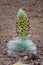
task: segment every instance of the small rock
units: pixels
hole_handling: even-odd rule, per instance
[[[26,56],[24,56],[23,59],[26,60],[29,58]]]
[[[40,65],[40,62],[35,62],[34,65]]]
[[[37,41],[40,42],[40,40]]]
[[[32,54],[31,54],[29,58],[33,60],[34,61],[35,59],[36,61],[38,57],[36,55]]]
[[[26,56],[26,53],[24,52],[22,53],[20,53],[19,56],[22,57]]]
[[[3,52],[4,55],[7,55],[7,49],[4,49]]]
[[[40,65],[40,62],[37,64]]]
[[[12,65],[27,65],[29,64],[24,64],[20,62],[16,62],[16,63]]]

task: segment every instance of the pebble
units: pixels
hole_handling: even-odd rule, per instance
[[[26,60],[29,58],[26,56],[24,56],[23,59]]]
[[[30,65],[28,64],[24,64],[20,62],[16,62],[16,63],[12,65]]]

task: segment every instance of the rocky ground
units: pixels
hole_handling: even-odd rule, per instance
[[[17,12],[19,8],[21,8],[26,11],[27,14],[30,21],[30,29],[29,33],[31,37],[31,38],[35,43],[37,45],[37,49],[38,51],[37,56],[39,57],[38,60],[34,59],[36,60],[32,61],[33,62],[29,64],[32,65],[43,65],[43,0],[0,0],[0,65],[11,65],[16,62],[19,58],[19,56],[15,58],[16,57],[9,57],[7,54],[7,44],[10,39],[11,41],[11,39],[16,37],[17,36],[16,31],[16,24]],[[28,61],[30,60],[26,61],[29,63]],[[30,54],[30,56],[31,56],[31,55]]]

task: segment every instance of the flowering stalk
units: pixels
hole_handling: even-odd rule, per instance
[[[22,37],[22,39],[26,39],[27,33],[28,35],[28,29],[29,31],[28,26],[28,22],[30,21],[28,21],[26,13],[21,9],[18,11],[18,17],[17,22],[18,20],[17,27],[18,36],[21,40]]]

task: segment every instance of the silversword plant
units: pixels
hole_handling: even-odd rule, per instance
[[[9,41],[7,47],[8,45],[8,54],[16,54],[21,52],[28,51],[31,53],[36,54],[37,53],[37,49],[36,46],[32,40],[28,39],[27,38],[29,30],[29,21],[27,17],[27,14],[25,13],[26,12],[21,9],[19,9],[17,16],[17,24],[16,25],[18,37],[14,39]]]

